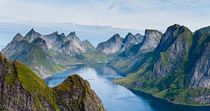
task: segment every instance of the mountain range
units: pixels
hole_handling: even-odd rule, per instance
[[[209,27],[202,28],[192,33],[187,27],[176,24],[167,28],[166,32],[163,34],[155,48],[153,50],[141,51],[142,45],[134,50],[139,51],[130,58],[126,58],[123,56],[118,57],[112,64],[122,70],[129,72],[126,78],[115,80],[115,82],[133,90],[142,91],[153,94],[155,96],[167,99],[176,103],[193,104],[210,104],[210,42],[210,38]]]
[[[75,32],[71,32],[69,35],[54,33],[47,35],[42,35],[32,29],[24,37],[18,33],[14,38],[2,51],[6,56],[12,60],[19,60],[43,78],[66,69],[71,65],[76,64],[81,64],[94,62],[101,63],[106,63],[124,72],[126,77],[124,78],[114,80],[114,82],[133,90],[146,92],[158,97],[163,98],[176,103],[189,104],[196,104],[209,105],[210,103],[210,53],[210,27],[205,27],[193,32],[185,26],[175,24],[168,27],[165,33],[161,33],[160,31],[152,29],[146,29],[144,35],[128,33],[124,38],[116,33],[111,38],[104,42],[99,43],[96,48],[88,41],[80,41]]]

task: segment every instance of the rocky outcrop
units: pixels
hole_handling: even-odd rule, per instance
[[[75,32],[71,32],[70,34],[66,36],[66,40],[67,39],[61,46],[60,48],[59,46],[58,52],[60,52],[64,54],[66,54],[72,57],[73,56],[78,55],[76,54],[81,54],[86,52],[86,49],[89,49],[85,47],[85,43],[84,45],[83,42],[77,37]]]
[[[7,45],[6,47],[2,49],[2,51],[6,56],[10,58],[12,56],[18,53],[26,48],[28,44],[29,44],[27,40],[25,40],[25,38],[19,33],[15,35],[12,41],[8,44]]]
[[[95,47],[89,42],[91,41],[86,40],[84,41],[82,41],[83,47],[85,47],[85,50],[88,52],[94,51],[95,49]]]
[[[74,76],[69,76],[65,81],[53,89],[57,92],[58,96],[59,97],[55,99],[58,101],[59,106],[61,109],[62,110],[66,110],[66,111],[70,109],[74,111],[78,110],[79,111],[105,111],[105,109],[101,101],[95,93],[90,87],[89,83],[81,78],[81,77],[77,75],[72,75]]]
[[[80,76],[76,75],[69,76],[63,83],[54,88],[47,87],[47,84],[34,73],[24,65],[17,61],[12,62],[0,53],[0,87],[0,110],[19,111],[27,111],[25,110],[34,111],[40,110],[53,111],[58,110],[67,111],[71,110],[78,111],[106,111],[101,101],[98,97],[90,87],[88,82],[82,79]]]
[[[132,33],[128,33],[124,39],[123,39],[121,48],[121,52],[122,52],[129,49],[130,47],[139,43],[142,41],[142,36],[139,34],[136,35],[138,36],[134,36]]]
[[[105,54],[114,54],[120,51],[123,39],[124,38],[121,38],[119,34],[114,34],[116,35],[113,35],[110,39],[106,41],[101,43],[97,46],[97,50],[98,50],[104,53]]]
[[[142,42],[142,44],[139,50],[140,53],[144,53],[152,51],[156,48],[159,43],[162,36],[162,33],[156,30],[146,29],[145,32],[145,36]]]
[[[202,88],[210,88],[210,53],[210,29],[208,30],[204,28],[201,29],[195,32],[195,34],[193,38],[193,44],[191,50],[191,55],[190,60],[192,65],[191,66],[189,69],[191,69],[190,72],[192,77],[191,78],[190,85],[189,83],[189,88],[195,88],[193,89]],[[206,32],[203,31],[205,30]]]
[[[31,43],[34,39],[39,38],[40,38],[41,34],[40,34],[37,32],[32,28],[25,36],[25,39],[29,42]]]
[[[160,43],[157,48],[156,51],[160,50],[160,56],[158,60],[154,65],[154,67],[153,71],[158,79],[166,76],[167,74],[174,73],[174,74],[176,73],[175,70],[178,70],[183,68],[186,61],[187,60],[189,51],[192,43],[192,39],[193,33],[187,28],[183,26],[180,26],[176,24],[168,28],[166,32],[163,36]]]

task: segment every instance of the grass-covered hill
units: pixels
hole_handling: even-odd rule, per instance
[[[89,83],[81,78],[80,76],[76,75],[69,76],[64,82],[57,86],[53,88],[49,87],[46,83],[33,72],[23,64],[18,61],[11,61],[4,56],[4,55],[0,53],[0,99],[0,110],[13,111],[26,111],[30,110],[35,111],[39,111],[44,110],[49,111],[61,111],[59,110],[66,111],[104,111],[105,109],[100,99],[99,98],[90,87]]]

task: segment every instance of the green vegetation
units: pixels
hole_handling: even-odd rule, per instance
[[[18,80],[20,81],[26,90],[30,92],[30,94],[32,94],[34,98],[35,96],[36,102],[37,102],[41,103],[40,98],[40,97],[44,97],[48,102],[52,104],[54,108],[58,110],[59,109],[56,103],[56,101],[54,97],[54,94],[53,89],[52,89],[41,79],[34,73],[24,65],[21,63],[17,61],[14,61],[15,67],[15,68],[17,71]],[[34,105],[38,105],[35,107],[39,107],[39,104],[37,103]]]
[[[181,27],[173,32],[173,39],[171,36],[172,41],[168,40],[166,44],[162,47],[158,47],[155,51],[149,53],[143,54],[138,63],[134,66],[134,70],[125,78],[117,79],[113,81],[118,84],[119,84],[131,89],[145,92],[150,93],[155,96],[169,100],[176,103],[189,104],[196,105],[200,104],[205,105],[210,105],[208,104],[202,103],[199,99],[195,99],[202,95],[207,97],[210,93],[210,89],[203,88],[193,89],[189,89],[189,82],[192,75],[190,72],[196,60],[202,56],[200,55],[205,48],[205,44],[210,41],[209,34],[203,34],[199,33],[194,35],[190,30],[184,27]],[[161,65],[161,68],[169,68],[170,72],[165,75],[158,78],[154,71],[154,65]],[[177,44],[183,44],[179,46]],[[180,54],[184,54],[181,57]],[[158,61],[160,63],[157,63],[157,59]]]

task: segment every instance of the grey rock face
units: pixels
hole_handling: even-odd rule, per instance
[[[17,36],[16,34],[12,41],[8,44],[7,45],[3,50],[2,48],[2,53],[4,53],[8,58],[9,56],[9,58],[15,54],[19,53],[20,51],[26,48],[28,44],[29,44],[27,40],[26,41],[24,37],[22,37],[22,35],[18,33]]]
[[[62,45],[63,41],[59,35],[58,32],[54,32],[54,33],[48,35],[44,35],[40,36],[43,40],[45,40],[49,49],[56,50]]]
[[[37,32],[33,29],[31,29],[26,35],[25,37],[18,33],[13,39],[2,51],[2,53],[3,53],[12,60],[18,60],[22,62],[29,67],[35,72],[42,78],[49,76],[52,72],[51,73],[52,69],[55,74],[59,69],[54,69],[58,66],[55,67],[55,65],[59,65],[63,67],[63,59],[66,59],[67,56],[71,57],[76,55],[80,55],[94,49],[92,45],[89,41],[85,41],[83,42],[76,36],[75,32],[71,32],[69,35],[65,36],[65,34],[58,34],[58,32],[55,32],[51,34],[47,35],[42,35]],[[60,54],[62,55],[57,55],[58,52],[62,53]],[[60,57],[60,59],[58,58],[56,57]]]
[[[42,35],[37,32],[32,28],[26,35],[25,38],[27,41],[31,43],[31,42],[37,38],[41,38],[39,37]]]
[[[183,68],[184,66],[185,57],[187,57],[190,47],[190,41],[192,41],[192,33],[190,30],[183,26],[179,26],[178,28],[175,24],[175,26],[169,27],[165,34],[163,36],[161,40],[161,42],[157,48],[161,48],[156,50],[167,50],[164,52],[160,52],[160,56],[158,60],[154,65],[153,71],[155,74],[157,78],[161,78],[171,73],[175,73],[177,72],[172,72],[170,71],[175,71],[176,69]],[[172,31],[171,30],[175,28],[177,29]],[[162,46],[163,44],[164,46],[164,47]],[[164,45],[167,44],[169,45]]]
[[[87,40],[83,41],[82,42],[83,46],[87,52],[92,51],[96,48]]]
[[[122,47],[121,45],[122,49],[121,47],[121,52],[126,50],[130,48],[130,47],[139,43],[143,40],[142,39],[141,35],[137,34],[137,36],[135,36],[131,33],[128,33],[125,38],[124,38],[122,42]]]
[[[189,86],[189,88],[195,88],[193,89],[202,88],[210,88],[210,34],[205,34],[209,32],[205,32],[203,35],[203,33],[204,32],[199,30],[199,32],[196,32],[195,36],[194,37],[193,47],[194,46],[193,48],[192,59],[196,61],[195,62],[194,66],[192,68],[191,73],[192,77]],[[201,30],[205,30],[207,29],[202,28]]]
[[[142,42],[142,46],[139,48],[141,49],[138,51],[142,53],[143,52],[147,53],[146,52],[152,51],[156,48],[159,43],[162,36],[162,33],[156,30],[151,30],[147,29],[146,31],[145,29],[145,37]]]
[[[97,49],[104,53],[105,54],[113,54],[118,52],[119,51],[120,51],[123,39],[124,38],[121,38],[119,34],[116,34],[114,35],[108,40],[99,44],[97,47]]]
[[[83,42],[76,36],[75,32],[71,32],[70,34],[66,36],[67,39],[61,46],[58,50],[60,52],[64,54],[66,54],[70,56],[76,56],[74,55],[85,53],[87,48],[86,48],[84,43],[83,45]]]
[[[208,43],[207,46],[204,51],[201,58],[198,60],[193,70],[193,76],[191,80],[191,85],[192,85],[191,87],[196,89],[199,88],[210,88],[210,57],[209,59],[210,55],[210,43]]]

